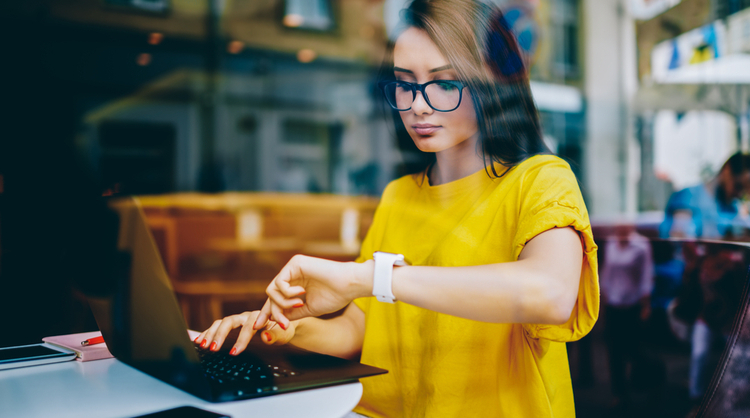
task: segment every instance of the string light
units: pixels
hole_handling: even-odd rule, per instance
[[[311,62],[317,58],[317,54],[311,49],[302,49],[298,51],[297,56],[298,61],[302,62],[303,63],[307,63]]]
[[[147,53],[140,53],[136,58],[136,63],[141,66],[146,66],[150,64],[152,60],[152,58],[151,54]]]
[[[230,42],[229,42],[227,46],[227,51],[232,54],[238,54],[243,50],[245,45],[244,43],[240,41],[235,40]]]
[[[151,34],[150,32],[148,39],[148,43],[152,45],[156,45],[160,44],[163,40],[164,36],[162,33],[156,32],[152,32]]]

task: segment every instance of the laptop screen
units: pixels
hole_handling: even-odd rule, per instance
[[[120,360],[159,379],[190,392],[208,390],[195,349],[187,334],[187,327],[174,294],[169,280],[137,199],[125,198],[110,201],[110,207],[119,215],[120,223],[118,245],[117,267],[113,270],[114,292],[109,295],[88,298],[93,313],[111,352]]]

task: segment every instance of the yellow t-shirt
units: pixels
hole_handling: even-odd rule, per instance
[[[450,183],[431,187],[422,175],[403,177],[389,184],[384,192],[372,226],[363,244],[360,261],[371,258],[374,250],[404,254],[409,264],[431,266],[468,266],[516,261],[526,243],[540,233],[555,227],[574,227],[581,235],[585,250],[578,298],[569,321],[562,325],[484,323],[439,313],[399,302],[393,304],[381,303],[371,297],[354,301],[366,313],[366,328],[361,362],[390,370],[388,374],[363,379],[364,394],[355,412],[374,417],[575,417],[574,403],[565,342],[579,339],[589,332],[598,317],[599,303],[596,250],[587,212],[576,180],[567,163],[555,156],[539,155],[528,159],[510,170],[502,178],[490,179],[484,170]]]

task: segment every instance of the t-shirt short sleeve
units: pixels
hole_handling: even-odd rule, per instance
[[[593,327],[598,317],[599,309],[599,291],[596,246],[584,202],[576,178],[565,161],[556,158],[544,164],[538,164],[526,171],[521,188],[522,201],[517,231],[513,243],[514,259],[517,260],[526,243],[541,233],[554,228],[572,227],[579,233],[584,250],[584,256],[577,300],[568,321],[562,325],[530,324],[523,324],[526,335],[534,339],[544,339],[561,342],[575,341],[586,335]]]

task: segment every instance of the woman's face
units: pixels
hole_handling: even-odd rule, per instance
[[[458,108],[450,112],[438,112],[431,108],[424,99],[422,93],[418,92],[410,110],[400,112],[403,123],[417,147],[424,152],[439,152],[457,147],[475,147],[478,129],[476,115],[468,89],[464,88],[461,102]],[[419,84],[434,80],[457,80],[457,74],[435,44],[423,29],[409,28],[397,38],[394,50],[394,71],[396,79]]]

